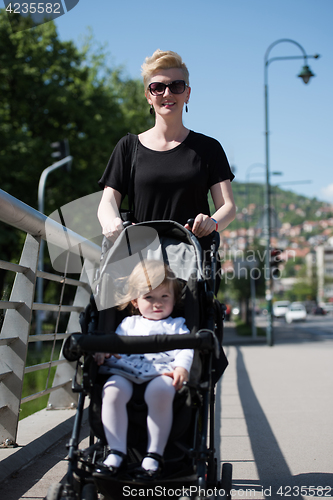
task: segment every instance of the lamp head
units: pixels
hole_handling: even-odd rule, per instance
[[[306,84],[309,82],[310,78],[315,76],[311,70],[308,65],[304,65],[301,71],[298,76],[298,77],[302,78],[304,83]]]

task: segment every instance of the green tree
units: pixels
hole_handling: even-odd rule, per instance
[[[152,121],[144,95],[143,84],[139,81],[125,77],[122,68],[108,68],[106,50],[100,47],[94,49],[92,36],[80,50],[70,41],[60,41],[54,23],[50,22],[32,29],[13,33],[4,10],[0,10],[0,91],[1,95],[0,120],[0,142],[1,188],[31,206],[37,209],[37,194],[39,178],[43,170],[52,163],[50,143],[67,137],[74,158],[72,172],[65,175],[61,169],[54,171],[46,183],[45,213],[49,214],[64,204],[98,190],[97,182],[117,141],[129,131],[135,133],[151,127]],[[16,258],[19,235],[13,229],[3,225],[0,238],[0,254],[2,259],[11,260]],[[19,18],[25,29],[32,22],[27,18]]]
[[[295,258],[287,260],[287,261],[284,266],[283,273],[283,277],[294,277],[298,275],[299,274],[299,270],[302,266],[304,267],[304,258],[302,257],[295,257]],[[302,274],[305,274],[305,268],[304,269],[304,273]]]
[[[298,301],[302,302],[309,301],[315,301],[317,296],[317,280],[315,279],[310,280],[305,278],[297,280],[291,289],[286,292],[287,299],[291,301]]]
[[[295,193],[291,191],[286,191],[276,186],[272,189],[271,204],[278,218],[281,223],[290,223],[292,226],[302,224],[305,220],[316,221],[323,219],[329,219],[333,214],[329,203],[318,200],[314,198],[311,199]],[[233,181],[232,185],[237,207],[237,217],[228,227],[229,230],[235,230],[249,226],[256,226],[262,217],[264,201],[264,184],[252,183],[247,184]],[[305,233],[306,236],[317,234],[315,229],[310,233]],[[251,210],[246,217],[243,209]],[[319,227],[318,232],[321,232]]]
[[[307,277],[307,270],[306,265],[303,258],[297,258],[293,261],[288,261],[285,266],[288,267],[288,276],[296,276],[297,279],[291,289],[286,291],[285,294],[287,300],[304,302],[307,301],[315,301],[317,296],[318,283],[316,276]],[[288,266],[291,263],[294,267],[295,271],[294,273],[289,273],[293,266]]]

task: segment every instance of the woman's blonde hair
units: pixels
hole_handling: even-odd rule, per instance
[[[175,52],[171,51],[162,51],[158,48],[151,57],[146,57],[145,61],[142,66],[142,72],[141,72],[144,82],[144,86],[146,90],[148,87],[149,81],[152,75],[162,69],[166,69],[177,68],[181,69],[183,74],[184,79],[187,85],[189,85],[189,72],[185,64],[182,60],[181,56]]]
[[[127,292],[123,299],[125,301],[118,308],[121,310],[125,309],[128,305],[132,306],[131,301],[145,295],[160,286],[164,285],[168,285],[173,287],[175,299],[175,304],[180,301],[182,285],[177,279],[175,275],[168,265],[161,261],[155,260],[146,260],[137,264],[128,278],[127,288]],[[131,306],[131,312],[134,312],[135,308]]]

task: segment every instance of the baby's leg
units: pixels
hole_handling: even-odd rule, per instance
[[[146,388],[144,397],[148,407],[147,427],[148,429],[148,447],[147,452],[153,452],[163,456],[164,451],[171,429],[173,418],[173,401],[176,391],[172,384],[173,378],[166,376],[158,376],[150,381]],[[142,461],[142,467],[148,470],[156,470],[159,464],[156,460],[147,457]]]
[[[108,380],[103,387],[102,398],[102,421],[106,438],[110,449],[114,449],[126,454],[127,452],[127,439],[128,417],[126,406],[132,395],[133,391],[133,383],[119,375],[113,375]],[[108,466],[113,466],[118,467],[123,460],[119,455],[110,454],[104,462]]]

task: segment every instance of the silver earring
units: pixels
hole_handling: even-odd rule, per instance
[[[151,105],[150,110],[150,114],[153,115],[154,111],[153,105]]]

